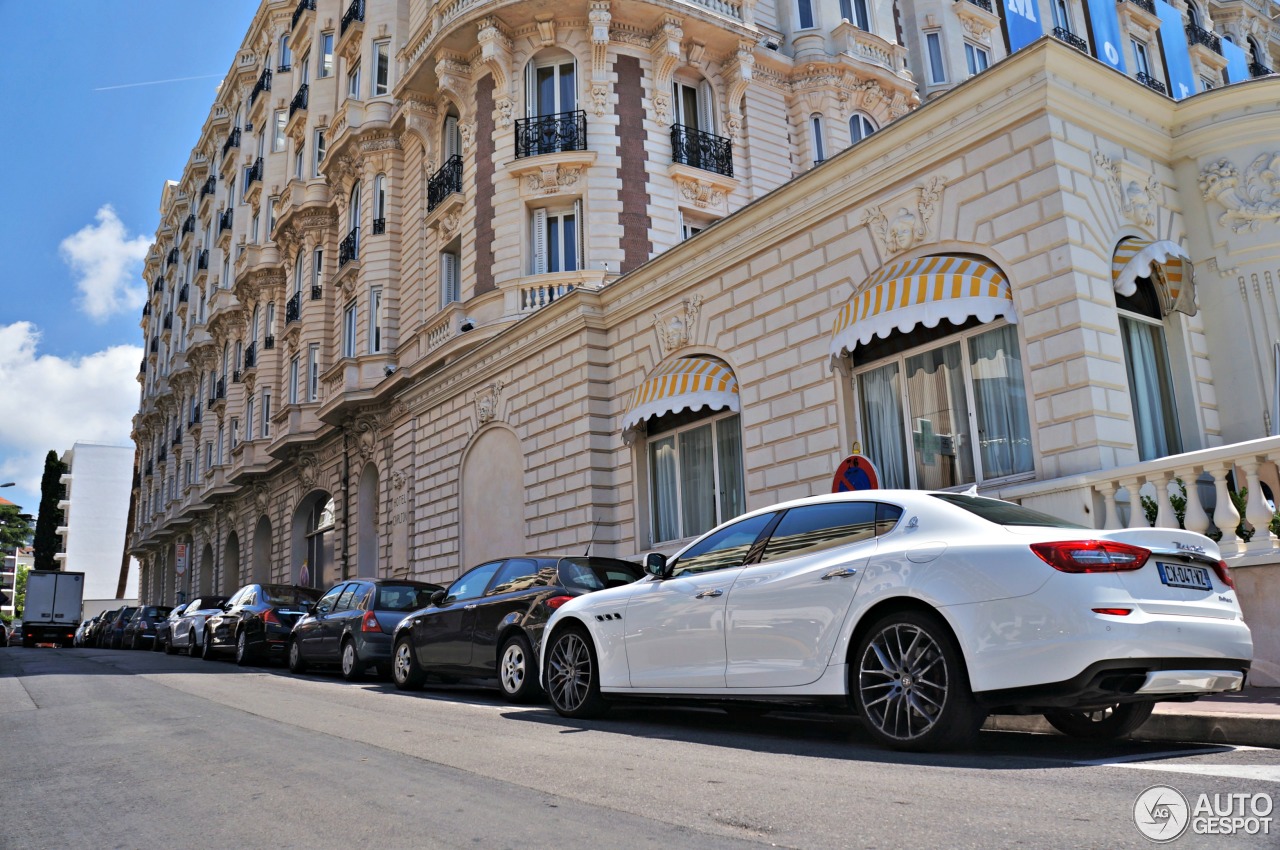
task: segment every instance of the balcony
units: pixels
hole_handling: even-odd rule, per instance
[[[354,24],[358,22],[363,23],[365,15],[365,4],[364,0],[353,0],[341,18],[339,36],[340,38],[345,35],[348,29]]]
[[[264,172],[264,158],[260,156],[255,161],[248,171],[245,180],[245,187],[246,191],[253,184],[262,180]]]
[[[1167,89],[1163,82],[1156,79],[1146,72],[1139,71],[1136,74],[1137,81],[1154,91],[1162,95],[1167,95]]]
[[[157,294],[162,292],[164,288],[165,282],[163,277],[160,277],[155,280],[152,289],[153,294]]]
[[[323,299],[323,286],[316,284],[311,286],[310,296],[312,301],[317,301]]]
[[[178,304],[186,304],[189,300],[189,284],[184,283],[179,291],[178,298]]]
[[[271,334],[267,334],[264,339],[263,350],[272,350],[275,346],[275,336]]]
[[[991,0],[967,0],[967,2],[980,8],[989,13],[993,13],[993,8]]]
[[[181,235],[185,236],[195,231],[196,218],[194,214],[189,214],[182,224],[181,231]]]
[[[1272,69],[1256,61],[1254,62],[1250,62],[1249,67],[1250,75],[1255,78],[1259,77],[1268,76],[1274,73]]]
[[[309,89],[308,83],[303,83],[295,94],[290,103],[289,110],[289,118],[292,118],[296,112],[308,109]]]
[[[201,424],[202,420],[202,406],[198,403],[196,403],[191,411],[188,424],[189,428]]]
[[[1088,46],[1086,41],[1063,27],[1055,27],[1052,33],[1054,37],[1084,53],[1088,54]]]
[[[251,109],[260,93],[271,91],[272,77],[272,73],[270,68],[264,68],[249,96],[249,102]]]
[[[228,207],[219,217],[219,233],[230,230],[233,223],[233,208]]]
[[[168,447],[162,444],[157,453],[157,458],[158,462],[163,463],[167,461],[168,457]]]
[[[149,347],[149,352],[152,354],[157,354],[159,346],[159,336],[154,336],[150,338]]]
[[[585,111],[577,110],[550,115],[516,120],[515,132],[515,157],[520,158],[567,151],[586,151],[586,124]]]
[[[211,410],[217,405],[225,402],[226,397],[225,384],[225,378],[219,378],[212,390],[212,394],[208,400],[208,406]]]
[[[145,374],[146,370],[147,362],[145,358],[140,361],[139,373]]]
[[[200,193],[201,198],[215,194],[217,179],[215,175],[210,175],[202,187]]]
[[[256,368],[257,343],[254,341],[249,344],[244,353],[243,364],[245,370]]]
[[[291,22],[290,31],[296,30],[299,22],[306,12],[315,10],[315,0],[300,0],[292,15]]]
[[[237,369],[232,371],[231,378],[231,383],[241,383],[243,378],[243,370]]]
[[[178,426],[175,431],[172,441],[172,446],[178,446],[182,443],[183,435],[181,426]]]
[[[224,157],[232,150],[240,147],[241,131],[238,126],[232,129],[223,145],[222,152]]]
[[[208,270],[209,253],[208,249],[202,249],[197,256],[197,261],[196,266],[197,270]]]
[[[175,247],[168,252],[166,260],[166,267],[177,264],[180,259],[180,255],[178,249]]]
[[[162,324],[162,328],[164,331],[168,331],[172,330],[173,320],[172,312],[166,312],[163,318]]]
[[[358,226],[351,230],[349,234],[339,243],[339,256],[338,263],[340,269],[349,262],[358,260],[358,254],[359,246],[358,241],[359,233]]]
[[[142,311],[142,315],[144,318],[149,317],[152,313],[152,309],[149,301],[145,303]]]
[[[671,134],[673,162],[712,172],[727,177],[733,177],[733,163],[731,140],[680,124],[672,126]]]
[[[463,165],[461,156],[456,154],[447,159],[443,166],[430,178],[428,185],[428,212],[435,210],[449,195],[462,192],[462,179]]]
[[[299,292],[290,297],[286,303],[285,314],[285,321],[286,325],[296,322],[300,320],[301,302],[301,293]]]
[[[1186,27],[1187,38],[1190,45],[1201,45],[1220,55],[1222,54],[1221,41],[1219,36],[1194,24],[1188,24]]]

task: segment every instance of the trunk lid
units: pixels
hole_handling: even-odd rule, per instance
[[[1130,528],[1095,532],[1095,538],[1121,542],[1151,550],[1151,555],[1141,569],[1114,573],[1142,610],[1154,614],[1193,616],[1232,620],[1241,614],[1234,588],[1225,583],[1216,568],[1221,553],[1214,541],[1197,533],[1178,529],[1152,528]]]

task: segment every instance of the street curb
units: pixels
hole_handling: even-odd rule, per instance
[[[1280,748],[1280,717],[1262,716],[1255,714],[1209,713],[1186,714],[1156,713],[1127,738],[1134,740],[1188,742]],[[1039,715],[1016,716],[991,716],[984,725],[985,730],[1059,734]]]

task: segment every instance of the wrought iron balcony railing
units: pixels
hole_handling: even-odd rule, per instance
[[[291,31],[297,27],[299,21],[305,12],[315,10],[315,0],[300,0],[292,15],[291,24]]]
[[[243,373],[241,369],[237,369],[232,371],[231,377],[232,383],[241,383],[243,378]]]
[[[239,147],[241,136],[241,129],[235,126],[229,134],[223,146],[222,152],[224,156],[231,150]]]
[[[162,329],[167,331],[172,329],[173,323],[172,312],[167,312],[164,316],[162,322]]]
[[[251,108],[259,95],[265,91],[270,91],[272,80],[272,73],[270,68],[264,68],[254,87],[250,93],[249,101]]]
[[[1158,15],[1154,4],[1154,0],[1127,0],[1127,2],[1137,6],[1152,15]]]
[[[385,235],[386,220],[385,218],[375,218],[372,222],[372,235]]]
[[[586,122],[585,111],[578,110],[516,120],[515,154],[517,158],[568,151],[586,150]]]
[[[178,299],[178,303],[187,303],[189,300],[189,284],[184,283],[179,290]]]
[[[180,257],[178,249],[175,247],[168,252],[165,265],[170,266],[177,264],[179,261]]]
[[[154,473],[154,466],[152,461],[148,461],[145,465],[144,471],[146,476],[152,476]]]
[[[309,90],[309,84],[303,83],[295,94],[291,101],[289,109],[289,117],[291,118],[298,110],[306,110],[308,106]]]
[[[278,65],[276,71],[278,73],[287,73],[291,71],[291,63],[283,63]]]
[[[147,362],[144,357],[140,362],[139,373],[145,373],[146,371]]]
[[[988,12],[993,12],[993,8],[991,0],[968,0],[969,3],[983,9]]]
[[[182,427],[178,426],[175,431],[172,441],[172,446],[178,446],[181,444],[183,436]]]
[[[167,446],[161,445],[157,453],[157,460],[162,463],[167,461],[168,457],[168,453]]]
[[[1086,41],[1063,27],[1055,27],[1053,31],[1053,36],[1058,39],[1082,52],[1088,53],[1088,46]]]
[[[1136,80],[1149,88],[1163,95],[1167,95],[1167,89],[1164,83],[1156,79],[1146,72],[1139,71],[1136,75]]]
[[[356,22],[363,22],[365,15],[365,0],[352,0],[341,20],[339,37],[344,35],[350,25]]]
[[[1204,29],[1194,24],[1186,24],[1186,31],[1189,43],[1190,45],[1201,45],[1208,48],[1216,53],[1221,54],[1222,50],[1220,37],[1216,34],[1210,31]]]
[[[142,315],[144,318],[149,317],[152,313],[151,303],[149,301],[145,303],[142,311]]]
[[[158,336],[152,336],[150,340],[149,347],[149,351],[154,354],[158,353],[159,341]]]
[[[318,284],[313,284],[311,287],[311,300],[315,301],[323,299],[323,287]]]
[[[202,249],[197,256],[197,262],[196,266],[198,270],[208,270],[208,257],[209,253],[208,249]]]
[[[272,350],[275,346],[275,336],[271,334],[267,334],[264,338],[264,342],[263,346],[264,350]]]
[[[432,211],[442,203],[450,194],[462,192],[462,183],[463,167],[461,155],[454,154],[447,159],[444,164],[430,179],[428,185],[428,212]]]
[[[231,229],[233,222],[233,208],[229,208],[219,215],[219,233]]]
[[[162,292],[164,288],[165,282],[163,277],[158,277],[155,281],[152,288],[153,293],[158,293]]]
[[[216,184],[217,180],[215,175],[210,175],[203,185],[200,194],[201,197],[215,194],[216,189]]]
[[[257,343],[254,341],[249,344],[245,350],[244,355],[244,360],[243,365],[245,369],[256,368]]]
[[[290,297],[286,303],[285,314],[285,319],[286,325],[300,320],[301,302],[301,293],[299,292]]]
[[[189,214],[183,223],[181,230],[181,234],[185,235],[194,232],[195,229],[196,219],[194,214]]]
[[[1258,62],[1251,62],[1249,65],[1249,70],[1252,77],[1261,77],[1270,75],[1274,73],[1272,69]]]
[[[245,185],[246,189],[255,182],[261,181],[264,171],[264,158],[259,156],[255,161],[248,171],[246,178]]]
[[[215,391],[214,400],[225,400],[226,394],[225,377],[219,378],[215,386]]]
[[[340,268],[350,262],[358,259],[358,226],[351,230],[349,234],[339,243],[339,266]]]
[[[197,425],[202,422],[202,406],[197,402],[192,409],[189,420],[189,427]]]
[[[732,147],[730,140],[722,137],[680,124],[674,124],[671,131],[673,161],[729,177],[733,176]]]

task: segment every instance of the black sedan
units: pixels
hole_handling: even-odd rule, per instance
[[[433,597],[431,605],[406,617],[394,633],[392,676],[398,689],[419,689],[429,674],[450,678],[475,678],[496,679],[506,699],[525,702],[539,695],[536,655],[544,626],[555,609],[573,597],[601,589],[628,584],[644,576],[642,566],[631,562],[598,557],[518,557],[489,562],[473,568]]]
[[[230,600],[220,606],[222,610],[206,619],[203,634],[203,658],[213,661],[220,652],[233,651],[236,662],[243,666],[262,658],[283,658],[292,626],[316,603],[320,594],[315,589],[293,585],[271,584],[250,584],[237,591]]]
[[[141,606],[123,628],[121,638],[121,648],[133,649],[138,650],[153,644],[156,638],[156,627],[159,622],[165,620],[173,609],[169,606]]]
[[[117,649],[121,648],[124,629],[137,611],[137,606],[125,606],[114,612],[102,626],[98,641],[99,647]]]
[[[312,664],[338,664],[343,677],[349,681],[359,680],[372,665],[383,677],[390,671],[392,636],[395,628],[407,614],[427,605],[433,593],[443,589],[437,585],[400,579],[356,579],[338,583],[323,595],[311,613],[297,621],[293,629],[288,650],[289,668],[296,673],[302,673]]]

